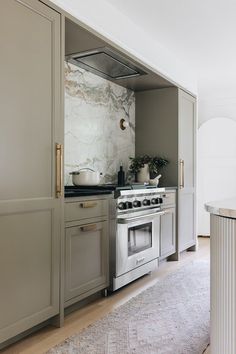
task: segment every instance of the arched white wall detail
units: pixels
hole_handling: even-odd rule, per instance
[[[198,235],[210,235],[210,223],[209,214],[204,209],[204,204],[208,201],[236,197],[236,122],[233,118],[219,117],[210,119],[201,125],[198,131]]]

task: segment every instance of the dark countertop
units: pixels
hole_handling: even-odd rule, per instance
[[[65,198],[80,197],[86,196],[103,195],[108,194],[112,194],[112,190],[106,189],[96,189],[96,186],[93,187],[95,188],[81,187],[69,186],[65,186]]]
[[[155,189],[155,187],[153,186],[145,186],[141,184],[137,185],[127,185],[123,187],[118,187],[117,185],[111,184],[105,184],[107,185],[91,186],[78,186],[80,187],[72,186],[65,186],[65,198],[80,197],[87,196],[91,196],[102,195],[111,194],[115,191],[124,190],[128,190],[144,188],[149,189]],[[178,188],[176,187],[163,187],[167,190],[166,191],[171,190],[175,190]]]

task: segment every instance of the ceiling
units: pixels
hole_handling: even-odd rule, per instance
[[[202,1],[190,0],[148,0],[144,1],[136,0],[105,0],[126,16],[134,23],[140,26],[149,36],[154,38],[157,42],[175,54],[178,59],[187,62],[196,71],[199,81],[204,80],[236,80],[236,74],[236,0],[206,0]]]

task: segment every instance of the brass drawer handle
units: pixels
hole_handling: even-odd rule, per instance
[[[63,170],[63,145],[61,144],[56,144],[56,197],[59,198],[62,196],[62,188]]]
[[[96,224],[93,224],[89,225],[80,227],[80,230],[83,232],[95,231],[97,230],[97,226]]]
[[[98,203],[96,202],[83,202],[85,203],[80,203],[80,207],[83,208],[91,208],[96,207]]]

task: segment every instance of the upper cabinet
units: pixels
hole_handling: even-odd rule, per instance
[[[178,182],[178,111],[178,89],[174,88],[164,88],[166,89],[149,90],[136,93],[136,104],[135,108],[136,116],[135,139],[135,148],[136,156],[144,155],[144,154],[165,156],[169,160],[169,164],[165,168],[162,173],[162,177],[160,181],[164,186],[177,186]]]
[[[195,228],[196,220],[196,134],[197,129],[196,120],[196,99],[187,93],[177,88],[172,87],[163,89],[149,90],[136,93],[136,137],[135,150],[137,156],[147,154],[164,156],[169,160],[169,164],[165,168],[162,173],[161,184],[165,186],[178,186],[178,202],[177,235],[177,259],[179,252],[196,245],[196,232]]]
[[[56,177],[58,177],[58,188],[62,182],[60,178],[61,160],[58,150],[58,176],[56,176],[56,143],[63,143],[60,86],[61,67],[60,22],[60,14],[36,0],[0,0],[0,45],[2,54],[0,58],[0,114],[1,118],[0,141],[0,159],[1,163],[0,184],[0,277],[1,281],[0,302],[0,343],[58,314],[59,310],[59,263],[62,214],[62,198],[56,198]]]

